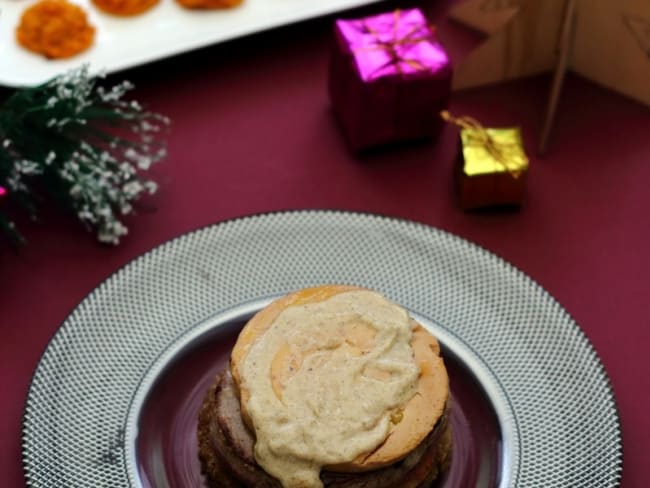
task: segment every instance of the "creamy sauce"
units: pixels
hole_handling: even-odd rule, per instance
[[[284,488],[319,488],[323,486],[319,477],[322,466],[349,462],[376,449],[386,438],[389,432],[392,414],[416,394],[419,371],[411,345],[412,321],[405,310],[373,291],[355,290],[338,294],[321,302],[289,307],[278,316],[270,327],[251,347],[240,369],[243,387],[249,391],[250,398],[246,406],[256,433],[255,457],[259,465],[282,483]]]

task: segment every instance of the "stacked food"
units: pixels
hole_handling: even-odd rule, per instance
[[[411,318],[406,310],[373,291],[344,285],[328,285],[295,292],[273,302],[254,316],[243,329],[231,354],[230,368],[219,376],[207,394],[200,413],[198,431],[200,459],[210,487],[267,487],[302,488],[330,486],[354,488],[428,487],[449,465],[451,452],[448,378],[437,340]]]

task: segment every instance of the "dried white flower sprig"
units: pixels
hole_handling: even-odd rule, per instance
[[[88,67],[84,66],[53,79],[40,86],[18,90],[0,108],[0,189],[4,188],[5,199],[15,200],[35,216],[38,190],[45,190],[74,212],[87,227],[96,231],[98,239],[103,243],[117,244],[128,230],[120,218],[133,212],[133,204],[141,195],[154,193],[157,188],[156,182],[140,177],[141,173],[165,156],[164,131],[170,122],[165,116],[143,110],[138,102],[125,100],[124,96],[133,86],[127,81],[106,90],[97,84],[97,78],[90,75]],[[17,236],[14,224],[2,214],[3,209],[0,205],[0,226]]]

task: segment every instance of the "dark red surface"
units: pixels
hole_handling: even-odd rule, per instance
[[[45,346],[69,312],[100,282],[138,255],[171,238],[205,225],[245,214],[283,209],[330,208],[376,212],[436,226],[468,239],[501,256],[528,274],[556,297],[581,326],[599,354],[610,377],[620,410],[624,445],[623,488],[647,487],[647,460],[650,447],[650,316],[648,303],[650,267],[650,110],[578,78],[570,77],[563,93],[550,151],[544,160],[535,155],[549,82],[544,77],[452,95],[451,108],[455,113],[473,115],[491,126],[520,124],[531,159],[527,200],[519,212],[486,212],[467,214],[458,209],[453,195],[452,168],[457,146],[456,131],[448,126],[436,144],[413,145],[369,155],[359,161],[350,155],[331,116],[326,95],[326,73],[332,19],[321,19],[208,49],[116,76],[113,80],[130,79],[138,86],[135,95],[151,108],[169,115],[174,122],[169,136],[169,157],[152,171],[162,187],[140,214],[128,222],[131,233],[117,249],[101,246],[74,221],[51,209],[44,210],[40,223],[18,221],[30,243],[17,254],[0,244],[0,470],[3,488],[24,487],[20,445],[21,417],[31,375]],[[473,43],[472,37],[444,25],[439,29],[452,54]],[[375,13],[387,4],[367,9]]]
[[[148,393],[140,411],[136,448],[137,464],[144,488],[168,488],[206,487],[198,459],[197,423],[199,411],[207,390],[215,380],[216,374],[227,367],[231,349],[234,345],[237,335],[251,315],[243,315],[227,323],[222,323],[185,346],[168,364]],[[450,415],[453,437],[452,463],[447,473],[439,478],[433,488],[494,488],[498,485],[502,457],[500,432],[496,416],[489,400],[464,363],[443,348],[443,355],[450,380],[452,409]]]

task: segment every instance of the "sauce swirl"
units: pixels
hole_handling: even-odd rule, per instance
[[[415,395],[420,371],[416,363],[412,346],[413,323],[405,310],[377,293],[369,290],[353,290],[337,294],[323,301],[290,306],[279,314],[268,329],[250,348],[241,366],[241,383],[250,395],[246,406],[256,434],[255,457],[260,466],[280,481],[284,488],[321,488],[320,471],[324,466],[349,462],[363,454],[372,452],[386,440],[392,421],[399,417],[399,409]]]

